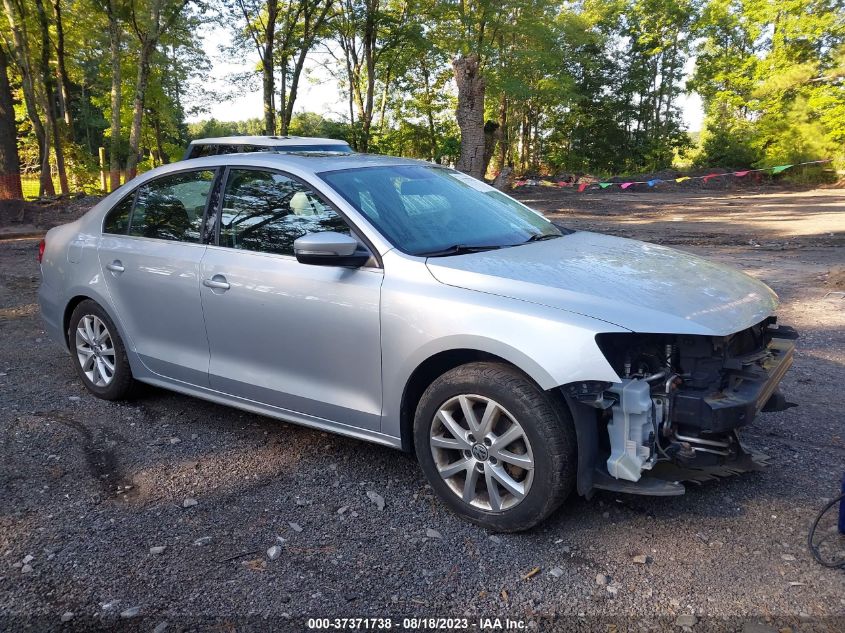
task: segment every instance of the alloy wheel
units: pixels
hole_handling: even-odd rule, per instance
[[[82,371],[92,384],[97,387],[107,387],[113,380],[115,373],[115,353],[114,344],[110,333],[104,322],[98,317],[94,315],[86,315],[78,322],[75,337],[76,352]]]
[[[522,426],[501,404],[485,396],[465,394],[452,397],[438,409],[430,431],[430,445],[437,470],[450,489],[465,503],[477,508],[493,512],[501,512],[511,509],[526,497],[533,481],[534,461],[530,443]]]

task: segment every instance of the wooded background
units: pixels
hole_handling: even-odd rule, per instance
[[[241,133],[314,135],[347,139],[356,150],[451,161],[473,176],[493,175],[507,166],[520,173],[589,172],[599,174],[654,171],[679,163],[742,168],[833,158],[837,167],[845,166],[845,0],[268,0],[2,0],[4,16],[0,23],[0,197],[21,197],[21,182],[38,178],[38,196],[97,188],[99,147],[105,146],[112,188],[142,169],[179,159],[190,138]],[[202,115],[203,105],[225,97],[208,90],[211,62],[202,49],[203,24],[229,29],[232,42],[223,53],[234,60],[257,54],[258,66],[232,79],[232,90],[261,89],[265,109],[261,118],[237,122],[204,121],[186,124],[186,117]],[[337,82],[347,106],[342,117],[332,118],[298,109],[297,96],[309,63],[319,63]],[[704,129],[695,137],[683,129],[679,99],[689,89],[701,94],[705,112]],[[685,66],[694,57],[694,70],[686,77]]]

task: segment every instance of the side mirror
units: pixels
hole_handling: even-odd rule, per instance
[[[336,232],[309,233],[295,240],[294,245],[294,252],[298,262],[313,265],[351,267],[357,268],[364,265],[370,259],[370,253],[359,251],[358,241],[351,236]]]

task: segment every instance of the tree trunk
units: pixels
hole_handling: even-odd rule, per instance
[[[509,137],[507,127],[508,123],[507,112],[507,108],[508,104],[506,95],[503,90],[500,100],[499,111],[499,127],[498,131],[499,137],[498,153],[496,166],[499,173],[502,173],[509,164],[508,156],[509,152]]]
[[[163,146],[163,135],[161,125],[161,119],[156,111],[153,121],[153,125],[156,144],[156,151],[159,162],[163,165],[165,164],[169,164],[169,158],[165,152]]]
[[[283,134],[287,134],[293,115],[294,108],[298,92],[298,86],[308,51],[306,49],[302,49],[296,61],[290,83],[289,93],[286,99],[284,115],[284,123],[285,127]]]
[[[23,199],[19,160],[17,149],[17,135],[13,99],[8,78],[7,68],[9,62],[4,48],[0,45],[0,200]]]
[[[50,169],[49,156],[49,146],[45,130],[37,110],[37,101],[31,64],[27,33],[24,29],[23,14],[19,25],[15,18],[16,12],[10,0],[3,0],[3,4],[9,23],[12,34],[14,48],[12,52],[21,75],[26,111],[32,125],[39,149],[40,174],[39,183],[39,197],[55,195]]]
[[[61,0],[53,0],[53,6],[55,11],[57,40],[56,45],[60,93],[62,108],[62,116],[67,127],[70,138],[75,140],[75,133],[72,116],[70,110],[70,88],[68,76],[66,68],[65,58],[64,31],[61,4]]]
[[[370,132],[373,115],[375,80],[375,70],[377,50],[377,15],[379,8],[379,0],[366,0],[366,15],[363,38],[363,51],[367,77],[363,108],[361,119],[362,127],[360,149],[361,153],[367,153],[369,148]]]
[[[487,120],[484,126],[484,133],[485,141],[482,173],[486,174],[490,162],[493,156],[496,143],[498,136],[499,124],[494,121]]]
[[[133,116],[129,139],[129,155],[127,159],[126,180],[130,180],[137,175],[137,165],[139,161],[141,128],[147,87],[149,78],[150,65],[150,59],[155,43],[148,37],[141,45],[133,106]]]
[[[111,65],[111,94],[110,139],[110,190],[113,191],[120,186],[120,159],[119,155],[120,149],[121,127],[120,111],[122,106],[121,61],[121,38],[122,32],[116,11],[115,0],[109,0],[107,11],[108,15]]]
[[[265,135],[274,135],[276,131],[275,88],[275,77],[274,56],[275,34],[278,6],[277,0],[268,0],[267,5],[268,14],[265,28],[262,57],[263,91],[265,131]]]
[[[423,57],[421,66],[425,88],[425,106],[427,122],[428,123],[429,159],[432,163],[436,160],[437,140],[433,112],[433,98],[430,81],[430,72],[425,59]]]
[[[457,164],[457,169],[479,179],[483,179],[485,166],[484,163],[485,144],[484,123],[484,101],[486,85],[479,66],[479,56],[474,54],[457,57],[453,60],[452,64],[458,91],[458,102],[456,110],[456,118],[461,134],[461,154]]]
[[[280,76],[279,104],[280,118],[280,136],[287,136],[289,132],[290,122],[287,115],[287,108],[288,60],[284,55],[279,61],[279,65],[281,69]]]
[[[35,0],[41,34],[42,45],[39,65],[44,89],[44,106],[46,121],[52,137],[57,169],[60,181],[60,187],[62,195],[69,195],[69,188],[63,153],[61,133],[56,112],[54,99],[55,93],[53,78],[49,63],[49,55],[51,47],[51,41],[49,35],[49,24],[43,0]]]

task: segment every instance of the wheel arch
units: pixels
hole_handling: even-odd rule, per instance
[[[545,389],[537,378],[519,364],[509,359],[490,352],[472,348],[454,348],[432,354],[416,366],[405,383],[400,403],[400,437],[402,451],[414,452],[413,430],[414,416],[419,402],[424,392],[435,379],[458,366],[474,362],[494,362],[504,364],[517,369],[542,390],[546,391],[560,406],[568,406],[557,388]]]
[[[78,305],[84,301],[89,300],[94,302],[104,310],[114,324],[118,334],[123,341],[128,353],[130,353],[129,342],[123,331],[122,327],[114,312],[108,304],[96,293],[85,293],[77,292],[71,293],[71,297],[65,304],[62,319],[62,331],[63,341],[66,347],[70,350],[70,344],[68,336],[68,332],[71,316]]]

